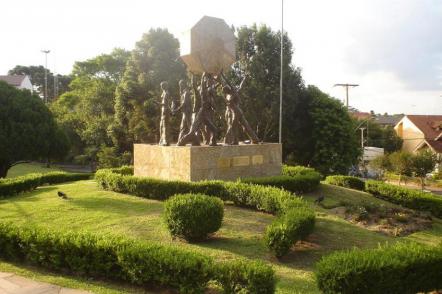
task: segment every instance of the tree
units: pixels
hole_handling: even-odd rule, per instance
[[[314,86],[309,86],[307,92],[310,102],[308,106],[308,113],[312,126],[311,133],[303,135],[307,138],[310,138],[311,142],[310,149],[304,151],[310,153],[310,157],[307,164],[318,169],[321,173],[328,174],[335,173],[346,174],[351,166],[355,164],[361,152],[354,129],[353,123],[346,109],[341,102],[324,93]]]
[[[411,169],[415,176],[419,177],[421,181],[421,187],[423,191],[425,187],[425,179],[427,174],[433,171],[438,161],[437,158],[436,154],[435,154],[429,150],[425,150],[414,154],[411,158]]]
[[[44,97],[45,77],[45,68],[42,66],[25,66],[17,65],[12,69],[8,71],[8,75],[29,75],[31,82],[36,89],[40,97]],[[48,100],[53,101],[61,95],[68,90],[68,86],[71,80],[71,76],[57,74],[56,76],[58,83],[58,97],[55,97],[54,88],[54,75],[49,69],[47,74],[48,82]]]
[[[367,121],[367,140],[365,145],[367,146],[383,148],[386,153],[391,153],[400,150],[402,147],[403,140],[398,136],[393,127],[389,126],[383,127],[377,123],[372,121]]]
[[[391,164],[392,171],[399,175],[399,179],[398,184],[400,185],[402,178],[402,176],[407,175],[407,176],[411,175],[412,167],[412,159],[413,155],[411,153],[402,151],[396,151],[398,152],[390,153],[389,157]]]
[[[116,90],[114,107],[115,113],[111,131],[112,139],[120,154],[126,152],[131,151],[133,147],[133,143],[140,142],[149,143],[158,143],[158,138],[159,113],[158,104],[160,93],[160,89],[159,85],[161,81],[167,81],[172,92],[176,98],[179,79],[185,78],[185,70],[183,65],[179,60],[179,43],[177,39],[165,29],[151,29],[148,33],[143,35],[142,39],[138,42],[127,63],[123,77]],[[177,136],[178,125],[176,124],[173,135]]]
[[[55,122],[51,113],[40,98],[36,95],[32,95],[30,91],[24,90],[19,90],[9,85],[4,82],[0,82],[0,178],[5,177],[10,167],[19,161],[28,160],[34,160],[42,158],[50,158],[62,156],[62,150],[52,149],[65,144],[64,140]]]
[[[126,63],[130,55],[130,52],[120,49],[115,49],[109,54],[103,54],[82,62],[76,62],[72,73],[73,79],[70,85],[70,90],[62,95],[51,107],[58,121],[63,127],[72,142],[71,154],[73,157],[82,156],[86,156],[94,168],[97,161],[97,154],[102,146],[112,146],[112,141],[110,135],[109,130],[114,118],[115,89],[122,78]]]
[[[383,179],[386,172],[392,169],[392,167],[390,159],[388,154],[384,154],[384,155],[379,156],[374,159],[371,161],[369,163],[370,166],[379,172],[379,175],[381,179]]]

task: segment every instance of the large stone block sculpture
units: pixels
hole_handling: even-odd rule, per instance
[[[217,74],[222,70],[227,71],[235,61],[235,37],[232,30],[223,19],[205,16],[204,17],[187,32],[186,32],[181,40],[181,57],[187,66],[187,68],[191,73],[199,74],[204,72],[208,73]]]

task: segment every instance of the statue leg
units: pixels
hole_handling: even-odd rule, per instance
[[[178,141],[177,146],[184,146],[188,143],[192,143],[192,146],[199,146],[200,142],[198,137],[196,133],[200,129],[202,122],[203,117],[201,116],[203,115],[201,111],[199,111],[197,115],[196,115],[191,127],[190,128],[189,132],[185,135]]]
[[[239,107],[237,107],[235,113],[236,111],[236,115],[238,122],[243,128],[246,134],[250,139],[253,144],[258,144],[259,142],[259,140],[257,136],[253,130],[250,126],[244,115],[242,111]]]
[[[160,140],[159,145],[163,146],[167,146],[169,145],[168,141],[167,126],[167,118],[163,116],[160,121]]]
[[[210,136],[210,140],[209,145],[212,146],[217,146],[216,138],[217,132],[216,126],[213,123],[210,119],[210,117],[204,116],[203,119],[204,124],[207,128],[208,132]]]

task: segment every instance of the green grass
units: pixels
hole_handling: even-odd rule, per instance
[[[313,269],[314,263],[322,256],[336,250],[355,247],[372,248],[382,243],[408,239],[435,245],[442,240],[442,222],[438,220],[431,230],[416,233],[404,238],[395,238],[387,236],[358,227],[336,216],[327,213],[326,209],[315,206],[317,210],[317,224],[314,232],[307,241],[297,245],[292,252],[280,260],[274,259],[261,240],[266,227],[274,219],[272,215],[226,205],[223,225],[211,241],[198,244],[181,243],[181,245],[210,255],[218,259],[231,259],[242,257],[262,259],[274,266],[278,278],[277,293],[319,293],[314,280]],[[81,181],[79,182],[41,187],[35,191],[0,201],[0,219],[17,223],[31,223],[50,227],[55,230],[88,230],[102,233],[123,234],[134,238],[152,240],[167,244],[181,242],[172,240],[162,220],[163,202],[150,200],[99,189],[94,181]],[[92,283],[88,280],[70,276],[64,276],[48,273],[40,269],[24,267],[0,261],[0,271],[12,272],[68,287],[85,289],[98,293],[136,292],[141,290],[129,286],[97,281]],[[394,205],[373,197],[366,193],[339,187],[321,184],[319,191],[303,196],[311,204],[320,192],[326,195],[325,204],[332,206],[342,201],[371,201],[388,205]],[[59,199],[56,194],[59,189],[70,197],[66,201]]]
[[[46,173],[56,171],[61,171],[61,169],[54,167],[47,168],[44,164],[40,163],[23,163],[14,166],[8,171],[7,178],[12,178],[32,173]]]

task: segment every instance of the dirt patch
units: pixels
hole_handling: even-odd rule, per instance
[[[381,206],[375,206],[371,205],[367,207],[363,205],[347,205],[333,208],[328,211],[343,218],[348,221],[357,225],[373,231],[377,231],[392,236],[405,236],[415,232],[431,228],[432,222],[432,216],[428,213],[415,211],[410,209],[400,208],[389,208]]]

